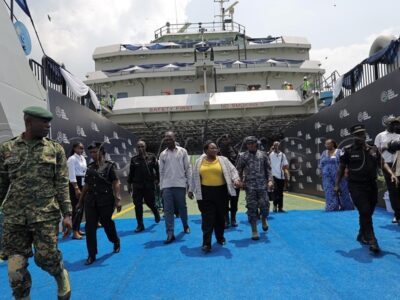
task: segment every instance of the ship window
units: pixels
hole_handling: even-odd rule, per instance
[[[224,92],[235,92],[236,91],[236,87],[234,86],[224,86]]]
[[[116,95],[117,100],[118,99],[123,98],[128,98],[128,93],[126,92],[118,92]]]
[[[186,92],[185,88],[175,88],[174,90],[174,94],[177,95],[186,94]]]

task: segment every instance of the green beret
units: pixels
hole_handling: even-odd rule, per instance
[[[23,110],[24,114],[34,117],[49,120],[49,121],[53,119],[53,114],[49,111],[42,107],[36,106],[32,106],[28,107]]]

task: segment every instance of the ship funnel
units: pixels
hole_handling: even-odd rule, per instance
[[[392,40],[396,40],[396,37],[392,35],[380,35],[382,36],[378,36],[372,44],[370,48],[369,55],[370,56],[371,56],[388,45]]]

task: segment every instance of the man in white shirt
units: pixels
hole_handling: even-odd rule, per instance
[[[269,155],[271,166],[272,174],[274,179],[275,185],[274,189],[273,210],[275,212],[284,212],[283,207],[283,192],[285,184],[289,177],[288,165],[288,161],[285,154],[279,150],[280,143],[276,140],[273,144],[273,150]]]
[[[385,162],[392,168],[395,161],[395,154],[390,152],[386,150],[387,144],[391,141],[396,141],[400,139],[400,134],[395,132],[396,127],[398,129],[400,125],[400,121],[396,118],[390,115],[385,122],[386,130],[380,133],[376,136],[374,144],[380,151]],[[399,189],[396,184],[392,182],[390,176],[384,172],[384,175],[387,187],[392,208],[394,211],[394,217],[392,223],[397,223],[400,219],[400,193]]]
[[[192,172],[187,151],[183,148],[176,145],[175,140],[175,134],[171,131],[165,133],[164,141],[168,148],[161,152],[159,159],[160,187],[164,203],[164,213],[166,226],[167,238],[164,243],[167,244],[171,243],[175,240],[174,231],[174,210],[177,206],[185,233],[190,233],[190,229],[188,223],[188,217],[186,201],[186,190],[189,186]]]

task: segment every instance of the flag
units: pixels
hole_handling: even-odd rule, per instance
[[[25,13],[30,17],[31,17],[31,16],[28,5],[26,0],[15,0],[16,2]]]

